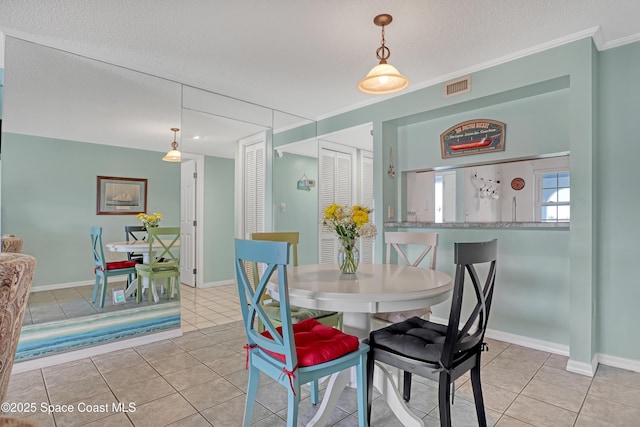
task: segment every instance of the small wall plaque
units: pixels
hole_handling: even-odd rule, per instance
[[[463,122],[453,126],[440,135],[442,158],[448,158],[475,154],[479,154],[492,151],[504,151],[505,147],[505,133],[506,127],[505,123],[493,120],[485,119],[477,119]]]

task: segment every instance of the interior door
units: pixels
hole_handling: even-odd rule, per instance
[[[320,171],[318,184],[319,192],[319,218],[323,218],[326,207],[334,203],[345,205],[352,205],[353,183],[353,162],[354,150],[350,150],[349,147],[344,147],[345,151],[352,151],[350,152],[342,152],[322,147],[321,146],[319,158],[319,167]],[[334,232],[327,230],[320,223],[319,228],[319,263],[336,263],[339,243]]]
[[[196,195],[197,183],[197,162],[194,160],[189,160],[181,163],[181,198],[180,221],[180,277],[181,283],[192,287],[196,287],[196,228],[197,224],[196,217],[196,207],[197,199]]]

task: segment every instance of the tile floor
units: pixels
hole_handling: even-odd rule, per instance
[[[6,402],[36,403],[36,413],[13,414],[36,420],[46,426],[241,426],[247,378],[245,369],[244,333],[233,309],[238,303],[231,286],[216,289],[183,289],[184,328],[187,332],[181,337],[97,356],[12,376]],[[640,426],[640,374],[601,365],[593,379],[564,371],[567,358],[488,339],[490,351],[485,354],[482,375],[488,423],[499,427],[541,426]],[[265,378],[258,394],[253,423],[258,426],[284,426],[286,411],[285,389]],[[413,384],[411,407],[430,426],[438,426],[437,393],[436,383],[416,378]],[[453,426],[477,426],[468,376],[457,381],[453,415]],[[331,425],[344,427],[357,425],[354,389],[344,393],[333,415]],[[373,405],[372,426],[391,427],[400,425],[383,401],[377,399]],[[304,391],[299,423],[309,421],[315,411]],[[48,414],[42,411],[42,405],[73,405],[74,412]],[[135,411],[116,413],[110,408],[113,402],[135,405]],[[102,407],[90,405],[108,405],[109,411],[101,411]]]
[[[94,286],[90,285],[46,291],[32,292],[29,297],[27,308],[23,320],[23,325],[28,325],[56,321],[101,313],[124,310],[138,306],[134,298],[129,298],[124,305],[112,305],[112,289],[127,289],[126,281],[120,281],[116,279],[109,282],[104,308],[99,308],[97,303],[91,303]],[[157,303],[162,304],[172,301],[162,296]]]

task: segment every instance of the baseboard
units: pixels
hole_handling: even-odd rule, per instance
[[[598,363],[598,356],[599,355],[595,354],[590,364],[586,362],[581,362],[571,359],[567,362],[566,370],[575,373],[587,376],[592,377],[594,376],[597,369]]]
[[[564,345],[559,344],[543,340],[536,339],[524,336],[491,329],[487,329],[486,334],[487,337],[512,344],[543,351],[564,356],[569,356],[569,347]],[[431,316],[430,321],[446,325],[448,323],[448,319]]]
[[[164,340],[181,336],[183,331],[179,328],[175,329],[151,334],[90,347],[45,357],[15,363],[12,370],[11,375],[43,368],[98,355],[114,351],[130,348]]]
[[[598,362],[604,365],[629,370],[636,372],[640,372],[640,360],[628,359],[599,353],[597,354]]]
[[[31,286],[31,292],[48,291],[56,290],[60,289],[71,288],[80,286],[95,285],[95,279],[91,280],[74,282],[54,284],[39,286]]]
[[[487,329],[486,336],[490,338],[533,349],[564,356],[569,356],[569,346],[563,345],[556,343],[524,336],[509,333],[490,329]]]
[[[235,282],[232,278],[227,280],[217,281],[204,283],[202,284],[202,288],[208,288],[220,286],[235,284]]]

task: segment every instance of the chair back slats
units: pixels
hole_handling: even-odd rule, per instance
[[[286,266],[289,261],[289,242],[282,242],[236,239],[236,258],[235,263],[241,310],[249,346],[258,346],[264,350],[284,355],[287,369],[292,371],[297,365],[297,361],[290,309],[286,270]],[[260,302],[267,290],[267,285],[277,270],[278,290],[280,302],[282,333],[278,333],[277,329],[264,311]],[[245,267],[246,262],[253,263],[261,263],[267,265],[254,288],[251,283]],[[259,333],[257,327],[258,319],[271,335],[271,339]]]
[[[252,233],[251,238],[253,240],[270,241],[285,242],[289,242],[291,245],[291,251],[293,256],[292,265],[294,266],[298,266],[298,254],[299,236],[299,232],[260,232]]]
[[[125,238],[127,242],[133,241],[146,240],[146,228],[140,224],[135,226],[125,226]],[[127,255],[128,260],[142,260],[144,254],[135,252],[128,252]]]
[[[497,246],[497,239],[488,242],[470,243],[456,243],[454,248],[456,265],[456,272],[449,321],[441,361],[442,365],[446,368],[451,367],[457,354],[481,345],[486,331],[493,293],[496,274]],[[474,307],[464,320],[462,328],[459,327],[462,320],[462,309],[465,281],[467,273],[473,288],[476,302]],[[483,281],[481,280],[476,268],[477,264],[488,264],[488,271]],[[472,331],[473,326],[477,328]]]
[[[91,227],[91,238],[92,250],[95,268],[105,271],[106,269],[106,264],[102,242],[102,227]]]
[[[430,252],[431,258],[429,264],[429,269],[435,269],[436,263],[437,248],[438,242],[438,233],[420,233],[398,232],[385,232],[384,236],[386,244],[386,262],[389,263],[391,258],[391,250],[392,246],[403,261],[407,265],[417,267]],[[417,258],[412,263],[400,245],[421,245],[425,247]]]
[[[149,253],[155,253],[154,257],[150,257],[149,264],[152,269],[156,267],[179,267],[180,259],[174,246],[180,237],[180,227],[150,227],[147,232],[148,232]]]

